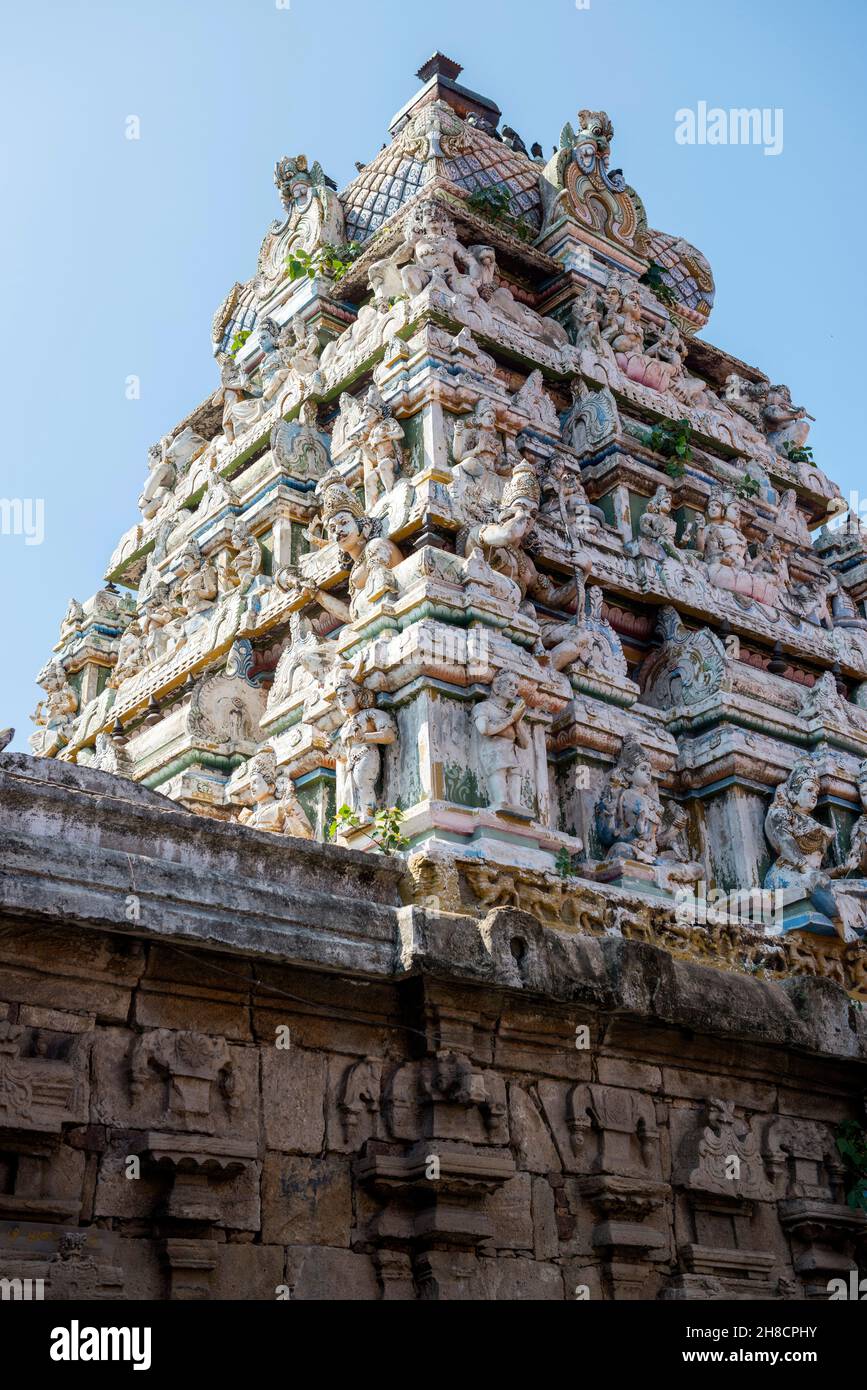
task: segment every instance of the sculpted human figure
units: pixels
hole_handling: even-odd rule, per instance
[[[503,488],[502,478],[508,474],[510,463],[502,437],[497,428],[496,409],[492,401],[481,397],[468,421],[464,416],[457,419],[454,427],[453,454],[455,462],[450,492],[466,513],[479,519],[492,507],[499,505]]]
[[[762,419],[769,443],[780,453],[786,453],[789,446],[800,448],[805,444],[810,432],[810,417],[805,408],[793,405],[789,388],[784,385],[769,386],[761,412]]]
[[[252,804],[243,808],[238,817],[239,822],[253,829],[306,839],[313,839],[313,831],[305,811],[295,792],[291,777],[284,773],[278,773],[273,750],[263,749],[251,759],[249,785]]]
[[[595,535],[604,519],[601,509],[590,504],[587,493],[578,473],[569,467],[563,455],[555,454],[550,460],[542,482],[539,518],[565,533],[569,543],[574,548],[579,548],[582,541]]]
[[[778,787],[765,820],[765,830],[769,843],[778,856],[765,877],[765,889],[786,891],[792,902],[801,898],[809,900],[817,910],[832,922],[838,934],[844,939],[851,939],[852,933],[843,920],[841,904],[834,891],[830,875],[821,868],[834,831],[818,821],[812,815],[818,802],[820,787],[819,772],[807,759],[795,764],[785,782]]]
[[[318,636],[309,620],[296,610],[290,617],[290,642],[280,655],[267,703],[268,710],[291,696],[302,693],[314,701],[319,698],[336,660],[334,644]]]
[[[138,501],[138,506],[147,521],[155,516],[172,491],[177,479],[177,472],[174,461],[166,455],[172,438],[166,434],[159,443],[148,448],[148,475],[143,489]]]
[[[148,662],[154,662],[170,654],[183,643],[183,634],[176,622],[184,616],[185,611],[170,600],[169,589],[165,582],[161,581],[155,584],[139,611],[139,621],[143,637],[144,651]]]
[[[185,614],[190,617],[200,614],[209,609],[216,599],[218,590],[217,575],[214,565],[208,560],[204,558],[197,543],[191,539],[185,546],[176,567],[176,583],[180,604]]]
[[[599,307],[597,286],[590,284],[583,287],[570,308],[570,317],[574,332],[574,345],[578,352],[587,352],[600,359],[614,361],[612,345],[602,334],[602,314]]]
[[[677,542],[677,524],[671,516],[673,501],[669,489],[661,484],[649,501],[639,523],[639,533],[641,537],[660,547],[664,554],[682,563],[685,557]]]
[[[637,287],[625,287],[612,276],[601,294],[605,308],[601,331],[603,339],[609,343],[614,353],[628,356],[634,353],[643,354],[644,342],[641,314],[640,296]]]
[[[41,673],[37,681],[46,694],[38,702],[31,719],[39,727],[29,740],[31,748],[37,756],[50,756],[69,741],[78,707],[78,695],[69,682],[63,664],[58,661],[51,661]]]
[[[722,396],[723,403],[737,413],[759,432],[762,428],[762,407],[767,395],[767,385],[751,382],[735,373],[731,373],[727,376]]]
[[[344,719],[337,736],[345,766],[343,800],[360,819],[372,819],[376,808],[376,787],[380,776],[382,759],[381,748],[397,742],[397,726],[391,713],[375,707],[375,696],[354,679],[348,670],[340,673],[335,686],[336,699]]]
[[[780,500],[776,521],[776,531],[787,539],[801,546],[811,547],[812,540],[805,516],[798,506],[798,496],[796,490],[791,488],[784,491]]]
[[[371,266],[369,276],[377,304],[385,310],[399,288],[412,299],[429,287],[465,296],[475,296],[477,292],[478,268],[475,258],[457,239],[454,224],[440,205],[431,199],[416,208],[406,231],[406,239],[396,252]]]
[[[531,740],[525,719],[526,703],[519,695],[519,680],[513,672],[502,670],[494,677],[488,698],[475,705],[473,712],[474,723],[479,735],[480,760],[488,791],[489,805],[522,807],[521,780],[518,749],[530,748]]]
[[[576,570],[576,577],[558,586],[539,570],[523,546],[534,528],[541,497],[541,490],[534,466],[526,458],[520,457],[505,487],[496,520],[471,527],[465,541],[464,552],[467,556],[478,545],[491,568],[513,580],[520,588],[523,599],[537,597],[553,608],[578,601],[580,591],[583,596],[583,575]]]
[[[269,406],[279,392],[288,374],[289,367],[287,354],[284,347],[284,330],[279,327],[273,319],[265,318],[257,323],[258,342],[263,355],[259,367],[262,403],[265,408]]]
[[[231,355],[224,354],[220,365],[221,387],[218,394],[223,406],[222,422],[225,439],[228,444],[234,444],[238,432],[246,430],[262,413],[261,391],[251,387],[242,373],[240,367]]]
[[[231,534],[230,543],[234,553],[228,567],[229,581],[243,593],[247,592],[263,570],[263,561],[261,545],[253,535],[247,522],[240,515],[235,521]]]
[[[658,838],[663,815],[650,761],[638,739],[628,738],[624,743],[617,763],[610,773],[596,812],[597,829],[601,843],[607,847],[607,859],[628,858],[654,865],[658,858]]]
[[[119,640],[116,662],[106,683],[109,687],[118,688],[123,681],[136,674],[145,663],[146,655],[141,626],[137,620],[133,620],[129,624]]]
[[[366,432],[362,445],[362,455],[364,462],[365,505],[369,511],[381,496],[390,492],[402,471],[403,463],[402,445],[404,437],[403,426],[392,416],[390,408],[383,404]]]

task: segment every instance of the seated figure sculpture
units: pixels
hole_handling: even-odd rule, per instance
[[[786,780],[778,787],[765,820],[766,836],[777,857],[765,877],[764,888],[771,890],[782,889],[789,904],[806,900],[843,940],[854,939],[855,933],[847,924],[844,896],[835,892],[830,874],[823,869],[823,862],[833,836],[833,830],[817,821],[812,814],[819,799],[820,783],[818,769],[807,759],[802,759],[793,768]]]
[[[663,817],[662,805],[656,787],[651,763],[641,743],[633,736],[624,741],[618,761],[611,771],[596,810],[597,831],[600,841],[607,850],[607,860],[633,860],[654,866],[658,859],[658,839]]]
[[[273,749],[267,748],[260,750],[251,760],[249,782],[251,805],[243,807],[238,817],[240,823],[252,829],[307,839],[313,838],[313,831],[305,811],[294,790],[291,777],[277,770]]]

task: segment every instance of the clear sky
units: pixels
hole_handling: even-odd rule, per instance
[[[864,488],[863,431],[852,410],[863,402],[864,78],[867,5],[861,0],[590,0],[586,9],[569,0],[378,0],[146,0],[43,0],[38,4],[3,0],[0,66],[0,262],[3,268],[3,443],[0,455],[0,498],[44,499],[44,542],[28,546],[21,535],[0,535],[3,638],[0,671],[0,724],[18,727],[14,747],[24,748],[38,691],[33,678],[48,656],[70,595],[83,600],[98,588],[117,539],[135,520],[148,447],[218,385],[209,339],[212,315],[231,284],[252,274],[260,240],[279,207],[271,172],[279,156],[304,152],[343,186],[386,138],[389,118],[419,86],[414,72],[437,47],[464,65],[463,83],[498,100],[507,123],[548,151],[580,107],[605,108],[616,126],[612,160],[645,200],[651,226],[682,234],[705,252],[715,271],[718,301],[705,336],[784,382],[818,419],[811,438],[817,461],[845,489]],[[677,144],[675,111],[710,106],[783,109],[783,152],[769,158],[760,147]],[[126,380],[134,374],[141,382],[140,400],[126,399]],[[139,117],[140,140],[124,138],[129,116]]]

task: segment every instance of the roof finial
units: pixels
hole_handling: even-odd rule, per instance
[[[444,77],[454,82],[463,70],[461,65],[448,58],[442,53],[437,51],[423,64],[416,74],[422,81],[426,82],[435,75]]]

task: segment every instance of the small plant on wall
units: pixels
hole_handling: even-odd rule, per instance
[[[409,845],[409,840],[401,833],[404,812],[398,807],[391,807],[375,813],[372,829],[366,829],[358,816],[348,805],[342,805],[328,826],[328,838],[333,840],[342,832],[349,830],[361,830],[376,848],[388,855],[403,849]]]
[[[692,459],[691,438],[691,425],[685,418],[677,421],[664,420],[651,431],[650,442],[651,448],[667,460],[665,471],[672,477],[682,477],[685,472],[685,465]]]

